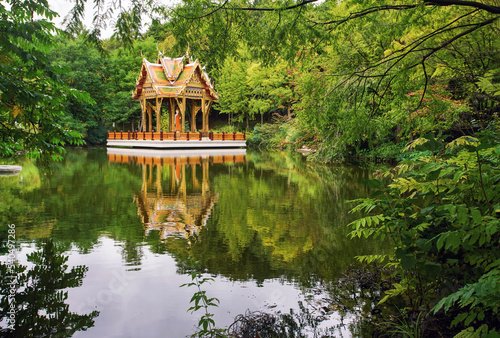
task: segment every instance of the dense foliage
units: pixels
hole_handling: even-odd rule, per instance
[[[457,0],[345,1],[263,1],[227,0],[215,3],[202,0],[183,0],[169,8],[155,5],[153,1],[131,1],[131,7],[119,12],[114,37],[99,42],[100,28],[116,7],[103,0],[94,0],[97,10],[92,31],[82,29],[81,21],[86,1],[78,1],[70,14],[66,33],[53,36],[56,30],[50,21],[56,16],[45,1],[9,1],[0,2],[0,155],[10,156],[20,152],[57,159],[65,144],[98,144],[104,142],[107,129],[140,129],[140,106],[130,98],[143,56],[153,61],[159,49],[172,56],[181,56],[188,47],[207,69],[221,97],[212,120],[228,121],[229,128],[248,130],[248,145],[275,147],[307,147],[316,151],[310,158],[329,161],[355,156],[405,160],[385,178],[369,182],[376,193],[354,209],[374,213],[353,223],[353,235],[363,237],[379,236],[393,239],[394,252],[387,257],[400,276],[400,280],[388,294],[389,298],[402,297],[412,312],[454,316],[453,324],[465,333],[485,334],[490,331],[498,331],[499,277],[498,221],[499,205],[499,149],[498,132],[500,105],[500,4],[498,0],[462,1]],[[156,16],[145,33],[141,35],[144,11]],[[410,141],[412,151],[400,153]],[[385,257],[364,257],[368,262]]]
[[[0,2],[0,156],[11,156],[19,152],[26,152],[37,158],[48,158],[57,159],[58,154],[63,153],[63,146],[69,143],[78,144],[82,143],[80,134],[62,125],[59,120],[64,115],[65,105],[68,99],[78,102],[93,102],[89,96],[71,88],[62,81],[60,75],[60,69],[51,65],[47,53],[48,49],[52,46],[52,35],[56,29],[51,21],[57,14],[49,9],[47,1],[26,2],[10,1]],[[41,18],[34,20],[34,15]]]
[[[474,332],[478,335],[500,331],[500,314],[500,249],[498,245],[500,238],[500,140],[498,136],[498,129],[492,128],[481,134],[479,139],[467,136],[458,138],[448,143],[443,143],[430,136],[415,140],[411,146],[431,154],[412,160],[402,161],[400,165],[379,178],[367,182],[375,189],[371,198],[365,199],[353,210],[362,210],[370,214],[352,223],[352,237],[390,238],[394,248],[393,254],[386,256],[365,256],[360,259],[369,261],[389,259],[402,280],[392,286],[381,303],[392,297],[402,296],[412,312],[436,313],[442,311],[453,317],[452,326],[458,326],[468,333]],[[391,178],[388,182],[383,177]]]
[[[142,61],[141,52],[151,60],[157,55],[152,37],[136,43],[130,48],[124,48],[122,43],[113,39],[104,42],[101,47],[106,54],[100,53],[93,45],[89,44],[83,33],[76,37],[66,36],[58,36],[56,43],[50,52],[50,59],[55,66],[59,66],[66,70],[63,79],[67,85],[79,90],[89,93],[94,100],[94,104],[72,100],[66,100],[65,114],[62,119],[64,124],[82,133],[88,144],[104,144],[107,136],[106,132],[110,129],[123,130],[137,130],[140,117],[140,106],[137,101],[131,100],[131,92],[135,85],[135,80]]]
[[[15,128],[24,122],[38,138],[51,132],[38,132],[57,125],[60,131],[78,130],[89,144],[103,143],[106,129],[140,129],[140,106],[130,98],[143,54],[148,60],[155,60],[158,49],[172,56],[181,56],[187,49],[206,66],[222,99],[212,112],[212,126],[231,125],[227,130],[244,129],[252,133],[258,121],[257,136],[249,135],[250,144],[265,146],[306,145],[318,150],[314,156],[319,160],[336,160],[355,155],[377,158],[396,158],[406,142],[427,132],[436,131],[455,135],[470,134],[482,128],[498,116],[500,55],[498,2],[493,0],[463,3],[451,1],[386,1],[264,2],[226,1],[218,5],[195,0],[185,0],[169,8],[133,1],[116,22],[115,35],[93,47],[88,43],[100,36],[99,30],[113,9],[96,13],[93,30],[86,31],[81,23],[85,2],[78,2],[68,18],[68,34],[53,39],[48,36],[54,25],[46,20],[32,21],[27,14],[33,11],[51,20],[55,15],[43,2],[38,5],[26,4],[1,9],[7,14],[4,26],[15,23],[14,27],[5,30],[2,53],[9,62],[2,62],[5,81],[2,98],[4,139],[2,154],[11,154],[19,149],[34,147],[14,140],[35,138],[19,137],[28,127]],[[40,92],[71,87],[90,94],[94,105],[62,92],[35,96],[42,104],[35,107],[60,106],[49,114],[33,113],[45,120],[59,111],[57,124],[31,118],[27,123],[18,112],[31,111],[18,103],[29,104],[30,95],[13,95],[22,90],[8,74],[17,74],[23,86],[36,84],[27,80],[47,71],[44,81],[52,81],[52,71],[60,66],[66,70],[64,77]],[[262,127],[263,122],[281,121],[272,115],[292,118],[279,127],[285,137],[280,141],[273,132],[276,127]],[[144,19],[139,13],[153,15],[149,30],[140,35]],[[54,143],[66,141],[69,137],[63,135],[51,138]],[[16,72],[14,62],[26,70],[24,74]],[[267,133],[275,140],[264,138]],[[106,4],[100,0],[99,9]]]
[[[258,117],[264,109],[270,114],[276,109],[266,98],[255,105],[250,100],[261,97],[260,88],[268,82],[268,70],[276,76],[283,67],[288,73],[278,86],[283,90],[289,89],[292,95],[286,94],[295,118],[291,128],[301,127],[302,137],[313,140],[319,151],[316,155],[317,159],[332,160],[375,151],[375,156],[395,157],[407,141],[430,131],[448,132],[458,136],[482,128],[498,115],[499,46],[498,1],[469,2],[465,5],[449,1],[401,1],[395,5],[393,1],[329,1],[313,5],[309,2],[263,2],[258,4],[241,1],[227,1],[218,5],[192,0],[183,2],[173,10],[174,15],[169,23],[176,36],[184,36],[177,42],[193,41],[191,47],[216,67],[222,68],[218,82],[222,97],[229,95],[234,102],[221,101],[221,109],[243,117]],[[255,60],[263,61],[264,67],[254,68]],[[210,42],[209,47],[199,38],[205,35]],[[268,86],[266,91],[269,97],[272,87]]]

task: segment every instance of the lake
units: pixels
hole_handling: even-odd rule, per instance
[[[369,191],[360,181],[370,178],[372,170],[353,165],[314,165],[297,153],[267,152],[236,150],[155,152],[146,150],[97,148],[93,149],[70,149],[63,161],[51,164],[49,168],[38,166],[26,159],[16,162],[24,167],[19,176],[0,177],[0,213],[3,311],[0,324],[4,329],[9,325],[7,295],[15,293],[15,336],[104,337],[184,337],[196,332],[198,321],[205,310],[188,311],[196,286],[180,286],[192,281],[190,273],[196,267],[208,281],[199,286],[208,296],[217,298],[220,306],[208,308],[218,327],[228,327],[238,315],[257,311],[273,313],[297,313],[304,309],[321,320],[320,326],[335,336],[354,337],[360,326],[359,311],[334,304],[331,287],[356,261],[354,256],[384,251],[383,243],[349,238],[347,224],[355,217],[348,212],[353,206],[350,200],[367,196]]]

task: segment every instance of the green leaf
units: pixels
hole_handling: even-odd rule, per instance
[[[480,211],[477,209],[473,209],[471,212],[472,218],[475,223],[480,224],[482,220],[482,216]]]
[[[442,268],[441,264],[432,262],[425,262],[424,264],[424,268],[427,273],[432,276],[437,276],[442,272]]]
[[[461,238],[459,233],[455,231],[456,232],[450,232],[446,238],[445,247],[446,250],[449,250],[454,251],[459,248],[459,247],[461,243]]]
[[[473,312],[474,313],[470,313],[465,320],[464,323],[465,326],[469,326],[472,321],[476,319],[476,316],[477,314]]]
[[[412,254],[408,254],[401,258],[401,264],[402,268],[406,270],[410,270],[414,267],[416,262],[415,258]]]
[[[462,205],[459,205],[457,211],[457,218],[459,222],[461,225],[465,225],[467,223],[468,219],[468,211],[466,207]]]
[[[468,314],[467,312],[463,313],[462,313],[456,316],[454,320],[452,321],[451,326],[453,327],[467,318]]]

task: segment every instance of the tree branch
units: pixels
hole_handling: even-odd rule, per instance
[[[304,6],[310,3],[313,3],[319,1],[317,0],[306,0],[291,6],[280,8],[268,8],[248,7],[229,7],[231,8],[226,7],[223,9],[230,10],[253,11],[279,11],[290,10]]]
[[[402,10],[411,9],[417,7],[417,5],[388,5],[384,6],[371,7],[358,12],[351,13],[345,18],[337,20],[332,20],[324,22],[313,22],[316,24],[320,24],[324,25],[335,24],[339,25],[348,21],[362,17],[375,12],[390,10]]]
[[[449,6],[453,5],[471,7],[478,9],[484,10],[490,13],[495,14],[500,14],[500,6],[493,6],[489,5],[479,2],[475,1],[453,0],[424,0],[424,4],[425,3],[429,5],[442,6]]]
[[[185,19],[191,20],[200,19],[206,17],[207,17],[224,8],[225,10],[225,6],[228,4],[229,0],[225,0],[223,4],[217,7],[210,12],[206,14],[200,16],[192,17],[187,17],[180,14],[177,11],[173,10],[175,11],[177,15]]]
[[[426,59],[438,51],[444,48],[456,40],[466,35],[471,33],[476,30],[482,27],[490,24],[494,22],[500,18],[500,17],[494,17],[479,23],[475,24],[471,28],[456,35],[448,40],[444,42],[440,45],[436,47],[431,49],[431,51],[422,57],[422,62],[425,62]]]
[[[418,4],[412,5],[390,5],[371,7],[358,12],[351,13],[346,17],[342,19],[326,21],[327,22],[318,22],[310,21],[317,25],[318,24],[324,25],[335,24],[339,25],[348,21],[355,19],[374,13],[382,11],[393,10],[404,10],[416,8]],[[424,3],[429,6],[449,6],[453,5],[460,6],[471,7],[475,8],[479,10],[484,10],[490,13],[495,14],[500,14],[500,6],[493,6],[473,1],[453,0],[423,0],[423,4]]]

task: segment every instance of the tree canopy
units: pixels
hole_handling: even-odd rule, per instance
[[[56,30],[51,20],[58,14],[49,9],[48,1],[39,1],[35,2],[27,1],[8,1],[0,3],[0,155],[12,155],[19,151],[26,151],[33,156],[43,158],[50,156],[54,159],[63,151],[63,146],[68,143],[81,144],[81,137],[79,133],[63,127],[58,120],[65,108],[66,101],[70,99],[81,102],[92,102],[90,96],[68,86],[60,79],[61,71],[59,67],[52,66],[47,54],[52,42],[52,35]],[[35,15],[41,18],[35,20]]]
[[[306,145],[316,152],[311,157],[327,161],[359,156],[406,159],[398,169],[390,172],[391,182],[386,187],[387,179],[371,181],[372,188],[379,188],[371,199],[363,200],[357,209],[380,212],[375,218],[371,215],[353,222],[353,237],[387,236],[394,240],[394,250],[388,257],[402,278],[387,294],[393,296],[417,294],[412,311],[428,311],[433,301],[438,302],[435,311],[452,309],[458,315],[455,321],[471,332],[479,334],[498,329],[498,243],[499,185],[500,43],[500,0],[433,0],[323,0],[218,0],[182,0],[168,7],[151,0],[132,0],[128,7],[116,0],[78,0],[66,19],[65,32],[57,30],[51,20],[58,14],[50,9],[47,1],[9,0],[0,3],[0,153],[3,157],[25,152],[35,157],[59,159],[65,144],[104,143],[107,129],[137,129],[141,108],[130,98],[143,57],[153,61],[160,50],[171,57],[181,56],[188,48],[207,68],[221,101],[215,107],[233,128],[248,129],[248,145],[265,144],[280,147]],[[82,21],[87,5],[95,8],[93,27],[87,30]],[[102,41],[99,32],[114,18],[115,35]],[[435,274],[442,272],[457,279],[451,288]],[[232,203],[242,194],[234,189],[225,198]],[[436,290],[442,293],[430,300],[426,298]],[[275,123],[265,125],[264,118],[269,121],[273,115]],[[481,327],[468,326],[477,319]],[[410,152],[401,153],[410,141]],[[261,178],[255,188],[261,189]]]
[[[499,112],[499,60],[498,23],[500,3],[494,0],[476,1],[318,1],[222,1],[184,0],[169,7],[152,1],[131,1],[129,8],[114,0],[78,1],[65,19],[67,35],[54,39],[55,27],[50,21],[58,14],[50,10],[47,2],[6,2],[12,6],[2,6],[2,88],[2,154],[7,155],[25,149],[36,155],[43,149],[54,149],[60,152],[63,144],[80,142],[82,136],[90,143],[103,142],[106,130],[115,122],[122,129],[135,129],[141,111],[128,96],[133,87],[141,52],[155,58],[155,44],[173,56],[182,55],[187,48],[205,65],[221,95],[220,112],[229,114],[229,121],[247,129],[274,113],[295,117],[295,122],[309,135],[313,135],[326,159],[368,149],[381,149],[381,145],[408,139],[431,130],[459,134],[486,126]],[[81,24],[87,6],[95,7],[93,26],[88,30]],[[110,24],[114,16],[115,34],[111,39],[99,41],[101,29]],[[97,42],[97,49],[89,48],[88,41]],[[146,32],[147,15],[152,19]]]

